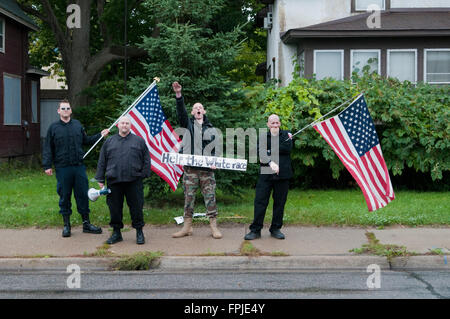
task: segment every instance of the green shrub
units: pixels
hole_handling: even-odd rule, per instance
[[[359,93],[364,92],[370,113],[375,123],[386,163],[392,177],[402,177],[402,181],[413,187],[416,179],[409,179],[402,175],[415,174],[429,184],[440,184],[448,190],[444,177],[450,169],[450,129],[449,114],[450,96],[449,86],[435,86],[422,83],[415,85],[407,81],[401,82],[365,72],[364,77],[353,76],[352,80],[339,81],[328,78],[323,80],[306,79],[295,76],[292,82],[284,87],[278,87],[276,83],[260,84],[245,89],[246,99],[243,105],[254,116],[249,122],[260,126],[265,125],[263,121],[272,113],[280,114],[283,128],[295,132],[327,113],[337,106]],[[313,129],[307,129],[295,137],[294,148],[292,155],[295,174],[294,178],[296,185],[311,186],[323,186],[322,181],[330,186],[328,176],[332,176],[337,184],[348,183],[352,184],[352,178],[326,141]],[[343,107],[329,117],[333,116],[344,109]]]
[[[415,85],[407,81],[401,82],[365,72],[361,78],[354,74],[351,80],[339,81],[328,78],[323,80],[306,79],[295,76],[289,85],[280,88],[277,81],[234,89],[230,93],[234,98],[224,97],[219,99],[221,106],[217,107],[211,100],[208,104],[207,110],[211,111],[213,122],[224,134],[223,141],[226,141],[226,127],[259,128],[266,127],[267,117],[273,113],[279,114],[282,122],[282,128],[295,132],[359,93],[364,92],[370,113],[375,123],[386,163],[389,170],[394,188],[445,190],[450,189],[449,179],[450,163],[450,126],[449,116],[450,96],[449,86],[435,86],[422,83]],[[292,187],[317,188],[341,188],[356,187],[355,182],[328,144],[314,129],[310,128],[295,136],[292,156],[294,172]],[[87,128],[88,133],[93,134],[101,129],[110,125],[123,108],[117,103],[117,98],[121,91],[121,83],[105,82],[101,87],[93,88],[91,94],[94,98],[94,104],[89,107],[76,109],[76,115]],[[225,193],[238,195],[242,187],[253,187],[257,179],[258,164],[249,164],[247,172],[238,172],[223,170],[216,170],[217,189]],[[164,200],[171,191],[166,183],[154,173],[145,183],[150,190],[152,201]],[[163,106],[174,127],[176,127],[174,100],[169,81],[159,87]],[[87,159],[88,165],[95,167],[100,146]],[[192,84],[186,87],[187,95],[196,91],[196,86]]]

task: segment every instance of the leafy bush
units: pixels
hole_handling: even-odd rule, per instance
[[[292,82],[284,87],[278,87],[274,82],[263,85],[259,84],[245,89],[246,99],[243,105],[255,117],[248,121],[255,125],[262,125],[262,119],[266,119],[270,114],[275,113],[280,115],[283,129],[297,131],[361,92],[364,92],[368,107],[375,124],[387,166],[392,176],[400,176],[413,173],[426,174],[431,178],[431,184],[439,182],[444,188],[448,188],[443,177],[450,169],[450,134],[449,113],[450,97],[449,86],[435,86],[422,83],[415,85],[407,81],[401,82],[365,72],[361,78],[354,73],[352,80],[338,81],[330,78],[322,80],[306,79],[295,76]],[[321,182],[331,175],[336,182],[331,185],[352,183],[352,178],[328,144],[314,129],[307,129],[295,137],[294,150],[292,156],[295,173],[295,184],[306,186],[324,186]],[[412,187],[415,180],[402,180]],[[343,107],[329,116],[333,116],[344,109]]]
[[[233,91],[234,102],[224,100],[222,107],[228,111],[213,119],[213,123],[225,133],[227,127],[258,128],[265,127],[268,115],[275,113],[280,115],[283,129],[288,129],[295,132],[359,93],[364,92],[370,113],[376,125],[386,163],[390,172],[394,188],[446,190],[450,188],[448,180],[450,163],[449,114],[450,97],[448,86],[436,86],[420,83],[416,85],[408,82],[401,82],[365,72],[364,76],[359,77],[355,74],[351,80],[341,81],[330,79],[321,80],[300,78],[296,75],[290,84],[281,88],[274,82],[245,87]],[[296,136],[292,156],[294,170],[293,187],[344,188],[357,185],[326,141],[315,130],[310,128]],[[81,119],[89,134],[94,134],[102,128],[109,126],[123,108],[117,102],[118,95],[109,92],[121,92],[121,83],[105,82],[101,86],[94,88],[91,93],[94,98],[94,106],[76,109],[76,117]],[[223,170],[216,170],[217,188],[223,192],[237,195],[242,187],[251,187],[255,185],[258,173],[258,164],[249,164],[247,172],[238,172]],[[166,198],[170,187],[155,174],[144,182],[151,190],[151,198],[157,200]],[[174,104],[173,94],[168,83],[159,90],[164,106]],[[98,158],[99,147],[87,158],[87,163],[94,167]],[[173,108],[164,107],[168,117],[174,118]],[[217,113],[217,106],[210,108],[206,109]]]

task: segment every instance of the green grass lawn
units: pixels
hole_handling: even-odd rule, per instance
[[[450,192],[428,192],[396,191],[396,199],[386,207],[374,212],[368,212],[362,192],[358,189],[350,190],[301,190],[295,189],[290,191],[286,205],[284,219],[285,225],[294,224],[324,226],[330,225],[351,226],[372,226],[405,225],[409,226],[432,225],[450,225]],[[0,227],[5,228],[35,226],[42,227],[62,225],[62,219],[58,213],[58,197],[56,193],[56,176],[49,177],[39,170],[2,170],[0,172]],[[243,189],[241,199],[218,192],[217,197],[220,222],[251,223],[253,215],[254,189]],[[183,215],[184,198],[180,182],[178,191],[169,194],[166,200],[158,204],[147,202],[144,211],[144,217],[147,224],[175,224],[174,217]],[[105,226],[109,224],[109,211],[103,196],[95,202],[90,202],[91,220],[94,224]],[[72,224],[81,224],[81,217],[76,211],[75,199],[72,203],[73,214]],[[204,213],[203,198],[199,192],[196,203],[196,212]],[[127,207],[124,213],[124,223],[131,223]],[[270,223],[272,202],[270,202],[266,222]],[[92,179],[96,172],[88,170],[88,178]],[[90,187],[99,188],[96,182],[90,182]],[[150,193],[146,188],[146,196]]]

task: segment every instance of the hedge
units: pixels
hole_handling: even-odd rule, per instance
[[[407,81],[403,82],[390,78],[386,79],[376,74],[370,74],[366,72],[362,78],[354,74],[351,80],[339,81],[329,78],[322,80],[306,79],[296,76],[288,86],[281,87],[275,82],[245,88],[246,98],[244,106],[254,117],[249,121],[256,125],[263,125],[261,119],[266,119],[271,113],[280,114],[283,128],[296,132],[345,101],[360,93],[364,93],[370,113],[375,123],[385,160],[391,176],[414,189],[415,180],[408,180],[408,175],[429,180],[429,184],[441,185],[447,183],[444,179],[450,169],[450,126],[449,122],[450,98],[449,86],[438,86],[421,83],[416,85]],[[336,181],[343,180],[350,182],[351,178],[338,158],[327,143],[313,128],[304,131],[295,137],[294,149],[292,155],[295,174],[294,181],[297,185],[323,185],[318,179],[329,181],[328,175]],[[344,106],[329,116],[333,116],[346,107]],[[341,183],[332,183],[335,187]]]

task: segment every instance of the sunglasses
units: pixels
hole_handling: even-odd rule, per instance
[[[64,110],[62,111],[66,110],[70,110],[72,108],[70,107],[60,107],[60,110]]]

